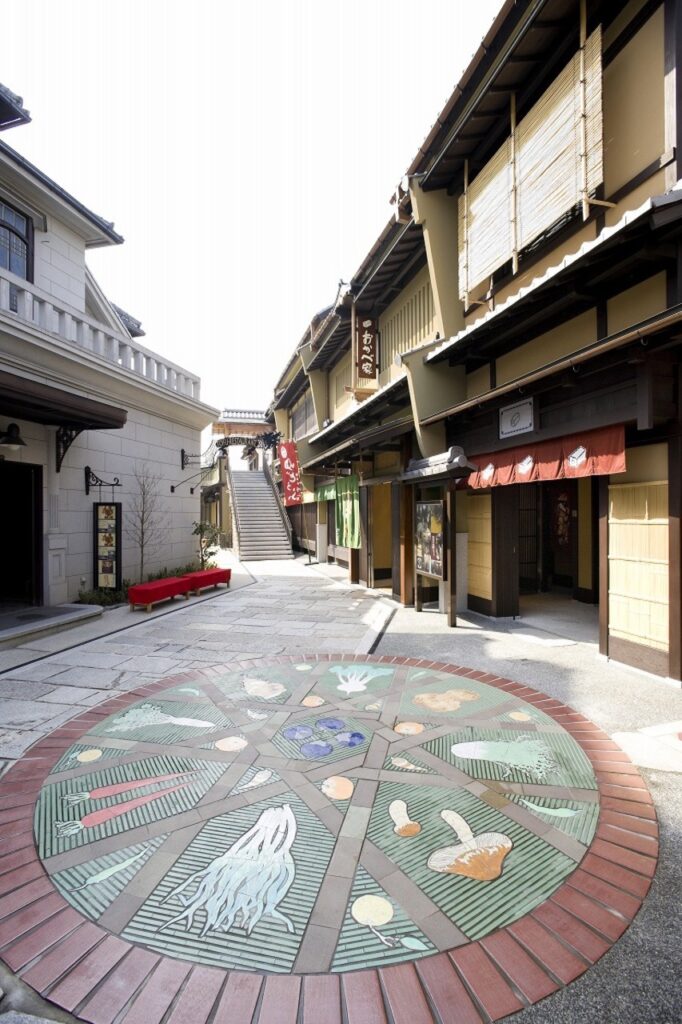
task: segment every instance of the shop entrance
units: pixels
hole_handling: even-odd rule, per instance
[[[561,591],[572,596],[579,586],[579,522],[577,480],[564,480],[559,482],[519,485],[519,589],[521,594],[555,591]]]
[[[391,589],[393,585],[392,574],[392,530],[391,487],[389,483],[360,487],[360,507],[361,547],[359,553],[359,581],[370,587]]]
[[[0,534],[3,538],[3,570],[0,574],[0,607],[7,612],[16,606],[42,604],[42,466],[0,460]]]
[[[578,640],[598,642],[598,546],[596,477],[519,485],[519,612],[524,622]]]

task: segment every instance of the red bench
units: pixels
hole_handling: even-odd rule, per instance
[[[201,570],[185,574],[182,578],[191,581],[191,592],[198,596],[200,589],[211,586],[217,587],[219,583],[224,583],[229,587],[231,576],[231,569],[214,568]]]
[[[128,599],[131,611],[138,605],[145,605],[147,612],[151,611],[152,605],[160,601],[182,594],[187,600],[192,589],[192,581],[185,577],[169,577],[164,579],[134,585],[128,588]]]

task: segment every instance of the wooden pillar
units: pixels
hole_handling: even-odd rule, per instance
[[[682,611],[681,588],[682,563],[681,528],[682,500],[682,438],[679,433],[668,440],[669,520],[669,659],[668,674],[671,679],[682,680]]]
[[[456,615],[457,607],[456,568],[456,505],[455,484],[452,480],[448,485],[446,496],[444,532],[445,530],[446,558],[446,610],[448,627],[457,627],[457,620]]]
[[[664,112],[665,120],[664,151],[675,150],[676,158],[665,170],[665,189],[671,188],[682,174],[682,6],[675,0],[665,0],[664,7]]]
[[[359,549],[349,548],[349,583],[359,583]]]
[[[519,612],[519,557],[518,546],[519,524],[519,502],[518,489],[520,485],[509,485],[492,488],[492,607],[491,614],[495,617],[504,617],[517,616]]]
[[[599,525],[598,530],[599,544],[599,653],[608,657],[608,592],[609,588],[608,569],[608,486],[609,480],[608,476],[599,476]]]

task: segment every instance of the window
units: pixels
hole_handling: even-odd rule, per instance
[[[310,390],[308,390],[305,395],[299,402],[292,412],[291,417],[291,426],[292,436],[294,440],[298,440],[309,435],[316,430],[316,422],[312,397]]]
[[[30,248],[29,241],[30,223],[27,217],[21,214],[3,202],[0,202],[0,269],[8,270],[13,274],[24,279],[30,279]]]

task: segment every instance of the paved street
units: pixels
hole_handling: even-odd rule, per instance
[[[182,673],[201,673],[223,663],[284,655],[366,654],[375,646],[375,654],[453,663],[525,684],[575,708],[607,732],[643,738],[639,730],[681,720],[680,691],[663,682],[604,662],[589,643],[563,642],[539,629],[524,631],[522,624],[492,624],[472,616],[455,631],[447,630],[440,616],[398,608],[381,596],[345,584],[298,559],[293,562],[235,564],[231,591],[152,612],[109,611],[101,620],[0,652],[1,756],[7,768],[36,742],[62,728],[73,716],[115,699],[108,707],[124,706],[130,692],[148,689],[160,679]],[[675,937],[679,924],[681,859],[679,776],[672,770],[641,768],[656,804],[661,832],[661,855],[656,879],[639,915],[613,948],[571,985],[513,1017],[520,1021],[626,1021],[630,1024],[661,1024],[681,1018]],[[0,983],[7,993],[0,1010],[21,1009],[69,1021],[69,1015],[30,997],[27,989],[6,970]],[[415,913],[426,931],[433,926],[414,895]],[[676,768],[675,751],[671,745],[666,768]],[[404,749],[413,760],[412,742],[405,736]],[[557,834],[557,849],[572,848]],[[358,822],[367,813],[357,806]],[[654,747],[669,743],[665,736]],[[379,634],[391,614],[385,634]]]

